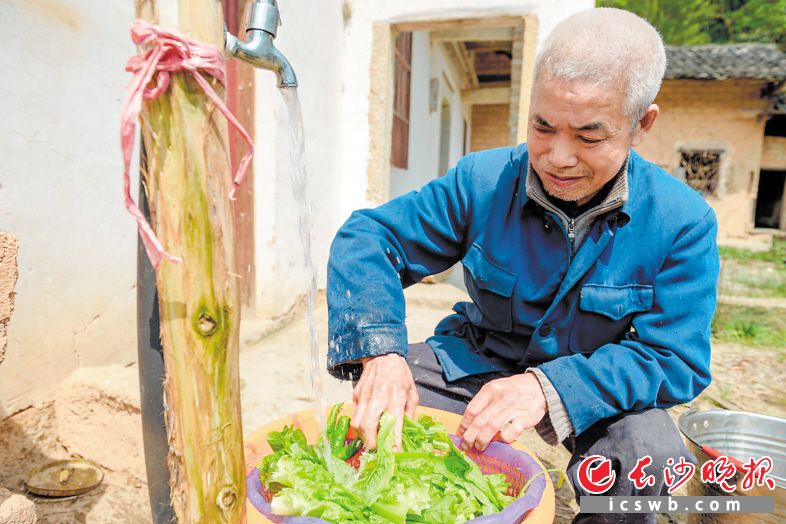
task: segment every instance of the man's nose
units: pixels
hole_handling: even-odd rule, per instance
[[[550,164],[556,168],[568,168],[575,167],[578,162],[575,152],[574,145],[568,137],[558,134],[552,141],[550,151],[548,157]]]

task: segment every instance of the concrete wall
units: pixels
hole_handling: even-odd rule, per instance
[[[61,379],[78,366],[133,362],[135,358],[135,224],[123,207],[119,134],[119,116],[128,76],[124,71],[125,62],[134,51],[128,30],[135,4],[126,0],[87,2],[76,0],[11,0],[0,3],[0,33],[4,38],[0,104],[2,139],[0,146],[0,228],[15,234],[19,241],[19,272],[15,310],[6,361],[0,368],[0,417],[50,395]]]
[[[444,174],[440,172],[439,163],[441,120],[444,99],[448,101],[450,113],[450,128],[449,165],[454,165],[463,154],[463,142],[464,120],[469,121],[470,116],[461,105],[460,79],[454,66],[440,44],[430,44],[428,32],[413,32],[409,151],[408,169],[391,168],[390,181],[390,198],[395,197],[420,188],[431,180]],[[430,111],[429,104],[430,92],[430,83],[432,79],[437,79],[439,87],[435,111]]]
[[[345,47],[344,24],[341,0],[288,0],[280,3],[282,23],[275,43],[291,62],[300,82],[299,93],[304,121],[305,158],[312,211],[312,237],[313,256],[320,286],[324,287],[326,262],[330,243],[337,229],[348,215],[342,205],[343,196],[341,184],[343,127],[347,124],[342,121],[342,105],[349,100],[341,96],[352,79],[345,78]],[[303,250],[299,235],[298,214],[300,194],[296,200],[291,187],[292,165],[290,157],[290,126],[288,113],[272,73],[260,70],[257,74],[255,184],[255,232],[257,279],[256,313],[260,318],[276,317],[290,310],[306,289],[306,276],[303,270]]]
[[[679,164],[679,148],[720,149],[725,151],[721,161],[720,185],[716,196],[706,198],[719,216],[719,239],[744,238],[753,227],[756,193],[764,140],[765,119],[762,115],[767,106],[767,101],[760,97],[761,83],[753,81],[703,81],[671,80],[665,81],[656,101],[662,111],[652,131],[637,151],[672,173]]]

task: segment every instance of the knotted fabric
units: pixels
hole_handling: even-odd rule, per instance
[[[153,100],[169,89],[171,73],[189,72],[204,92],[248,144],[248,148],[240,163],[233,179],[233,187],[228,198],[233,200],[237,188],[243,181],[253,154],[253,144],[249,135],[203,76],[207,74],[226,86],[225,60],[220,49],[212,45],[198,42],[174,31],[166,30],[141,20],[136,20],[131,27],[131,36],[134,43],[145,51],[129,59],[125,70],[134,74],[128,86],[121,116],[121,145],[124,162],[124,197],[126,209],[135,217],[141,238],[153,267],[157,268],[163,257],[174,263],[181,263],[182,259],[167,252],[131,195],[129,171],[136,131],[136,126],[143,100]]]

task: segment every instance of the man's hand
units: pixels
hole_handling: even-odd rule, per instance
[[[375,449],[378,423],[382,412],[386,411],[396,418],[395,432],[396,438],[396,450],[401,448],[403,417],[404,413],[413,418],[419,401],[417,390],[411,371],[404,358],[396,352],[384,355],[363,359],[363,372],[353,392],[353,401],[355,405],[355,411],[350,424],[358,433],[368,449]]]
[[[459,427],[459,432],[462,437],[462,448],[467,450],[473,447],[482,452],[499,431],[501,441],[509,443],[515,440],[527,429],[533,427],[540,422],[547,412],[547,404],[544,393],[536,376],[532,372],[493,380],[484,385],[466,408]]]

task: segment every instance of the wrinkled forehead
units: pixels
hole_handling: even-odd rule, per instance
[[[624,90],[615,82],[600,82],[582,79],[568,80],[545,76],[536,80],[531,93],[529,119],[534,122],[553,127],[564,126],[579,130],[612,129],[626,124],[627,119],[624,113]]]

